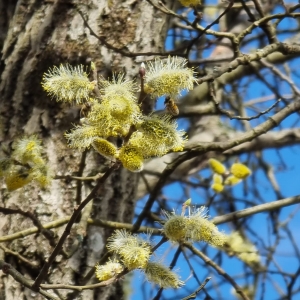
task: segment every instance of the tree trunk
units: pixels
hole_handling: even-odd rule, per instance
[[[104,0],[78,1],[86,5],[78,7],[88,20],[89,25],[109,46],[90,34],[76,8],[75,1],[59,0],[50,1],[28,0],[11,1],[0,0],[0,44],[2,51],[0,71],[1,76],[0,91],[1,107],[0,105],[1,123],[0,129],[1,156],[8,155],[11,150],[12,141],[23,135],[37,134],[43,141],[43,145],[54,174],[59,175],[78,174],[80,163],[86,155],[67,148],[63,133],[79,121],[79,107],[71,107],[57,103],[47,97],[40,84],[43,74],[50,67],[64,63],[89,65],[92,60],[103,77],[111,76],[112,72],[126,71],[129,78],[137,75],[143,56],[131,57],[122,56],[122,52],[157,52],[163,50],[167,29],[167,21],[166,16],[155,10],[145,1],[120,0],[108,1]],[[80,284],[83,278],[95,265],[103,253],[105,242],[111,231],[92,226],[87,226],[87,217],[100,218],[113,221],[132,222],[138,175],[121,168],[112,174],[101,191],[100,197],[96,198],[83,212],[80,223],[75,224],[64,246],[64,254],[59,255],[50,270],[50,275],[45,282],[51,283]],[[42,224],[71,215],[75,206],[89,193],[92,184],[85,184],[80,187],[78,182],[54,179],[48,191],[42,191],[32,184],[15,191],[8,193],[3,183],[1,190],[1,206],[33,212]],[[38,234],[12,240],[2,244],[26,258],[38,266],[26,264],[1,249],[0,258],[13,265],[20,272],[28,278],[35,279],[41,267],[54,248],[42,234]],[[123,292],[118,283],[105,288],[75,293],[65,290],[60,290],[59,295],[68,299],[122,299]],[[9,276],[2,274],[0,280],[1,299],[44,299],[22,286]],[[30,219],[19,214],[1,216],[0,227],[0,237],[34,226]],[[91,175],[102,171],[109,163],[93,151],[89,151],[86,156],[83,175]],[[63,228],[53,230],[57,238],[63,233]],[[71,255],[67,260],[66,254]]]

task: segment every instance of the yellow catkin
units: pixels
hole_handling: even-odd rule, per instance
[[[11,172],[5,176],[5,181],[8,191],[13,191],[20,188],[24,186],[32,181],[32,178],[28,172],[21,173],[17,172]]]
[[[232,175],[230,176],[229,176],[224,180],[224,184],[227,185],[232,186],[237,184],[241,182],[241,179],[238,178]]]
[[[104,281],[110,279],[116,275],[122,272],[124,268],[123,267],[117,260],[109,260],[105,265],[101,265],[97,264],[95,267],[95,274],[99,281]]]
[[[226,168],[222,163],[215,159],[212,158],[208,160],[209,165],[213,172],[221,175],[225,173],[226,172]]]
[[[109,159],[112,159],[117,157],[117,153],[118,153],[116,146],[104,139],[98,138],[96,138],[92,144],[92,145],[96,151],[100,153],[103,156]]]
[[[151,254],[151,244],[147,241],[141,238],[136,235],[132,235],[124,230],[116,230],[114,234],[108,239],[107,247],[110,252],[113,252],[119,256],[121,261],[125,265],[127,269],[131,270],[136,269],[141,269],[145,268],[147,264]]]
[[[240,163],[234,163],[231,167],[230,171],[231,173],[231,174],[240,179],[244,179],[250,175],[251,174],[251,170],[245,165]]]
[[[221,193],[224,189],[224,185],[218,183],[214,183],[211,185],[211,189],[216,193]]]
[[[146,276],[148,280],[149,281],[159,285],[160,287],[165,288],[178,288],[185,284],[184,283],[184,282],[180,280],[177,274],[173,272],[167,267],[162,265],[162,264],[154,262],[149,262],[146,267],[145,272]]]
[[[125,168],[133,172],[139,172],[143,170],[143,165],[144,167],[142,153],[136,148],[132,146],[128,145],[127,146],[123,146],[120,150],[119,155],[119,159],[122,163]]]
[[[165,212],[165,214],[168,219],[165,223],[163,229],[163,231],[167,238],[171,241],[176,242],[180,241],[184,239],[186,235],[186,225],[187,219],[183,216],[173,214],[169,214]]]

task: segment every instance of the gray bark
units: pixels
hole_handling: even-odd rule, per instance
[[[24,134],[37,134],[42,138],[52,171],[58,175],[76,174],[82,154],[67,148],[63,133],[79,121],[79,108],[69,107],[48,98],[40,85],[43,73],[50,67],[61,63],[80,64],[88,65],[93,60],[102,76],[109,76],[113,72],[125,70],[129,78],[137,75],[140,63],[145,57],[125,57],[100,43],[98,39],[90,35],[77,11],[73,1],[50,1],[28,0],[10,1],[0,0],[0,38],[1,54],[0,113],[1,117],[0,140],[2,147],[9,151],[13,140]],[[80,284],[83,277],[93,268],[103,253],[106,239],[112,231],[86,225],[86,218],[90,216],[115,221],[128,222],[132,221],[138,176],[121,168],[116,170],[106,183],[99,197],[84,211],[80,223],[75,224],[64,248],[65,252],[73,254],[68,260],[60,254],[51,268],[46,283]],[[162,51],[167,29],[167,18],[144,1],[120,0],[114,1],[94,0],[85,2],[81,8],[86,14],[89,24],[98,35],[105,36],[106,41],[114,47],[136,52]],[[54,180],[48,191],[41,191],[33,184],[10,193],[1,184],[0,205],[4,207],[17,207],[25,211],[33,211],[43,224],[72,214],[75,205],[76,189],[76,182]],[[11,264],[21,273],[31,279],[35,279],[41,267],[53,249],[43,235],[37,234],[3,244],[40,266],[37,270],[25,265],[14,257],[0,250],[0,258]],[[0,281],[1,299],[42,299],[44,298],[23,287],[11,277],[1,273]],[[77,293],[64,290],[59,291],[59,296],[71,299],[122,299],[123,293],[119,283],[105,288]],[[31,220],[19,215],[1,215],[0,228],[0,235],[7,235],[33,226]],[[97,154],[90,151],[87,156],[84,175],[94,174],[104,169],[107,163]],[[82,200],[91,189],[91,185],[83,185]],[[63,227],[53,231],[57,238],[62,234]]]

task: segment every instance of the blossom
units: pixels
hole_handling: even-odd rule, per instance
[[[167,219],[163,226],[163,231],[166,236],[169,240],[174,242],[178,242],[186,240],[197,241],[203,241],[215,247],[220,246],[224,244],[226,240],[226,236],[222,232],[218,231],[218,229],[212,222],[208,220],[207,209],[203,206],[200,207],[191,211],[189,210],[188,216],[183,216],[184,212],[180,215],[178,215],[174,212],[170,213],[163,211],[163,213]]]
[[[256,248],[253,244],[244,238],[242,236],[239,232],[232,232],[227,238],[224,248],[229,255],[236,255],[243,261],[247,264],[251,266],[256,265],[260,263],[260,257]]]
[[[235,163],[231,166],[230,171],[235,177],[236,177],[240,179],[244,179],[250,175],[251,174],[251,170],[245,165],[240,163]]]
[[[149,281],[157,284],[162,288],[178,288],[185,284],[184,283],[184,282],[180,280],[177,274],[173,272],[167,267],[157,262],[148,262],[146,267],[144,271],[148,280]]]
[[[119,155],[119,159],[122,163],[125,168],[133,172],[139,172],[143,170],[144,164],[144,160],[143,155],[140,149],[139,148],[129,144],[130,145],[123,146],[120,150]]]
[[[88,100],[91,92],[95,86],[95,82],[91,82],[88,78],[88,74],[84,71],[84,67],[81,65],[74,67],[67,64],[65,65],[62,64],[58,67],[54,66],[52,70],[50,69],[48,73],[44,73],[42,82],[42,86],[49,95],[57,98],[57,101],[61,101],[70,102],[76,101],[76,103],[81,103],[85,100]]]
[[[221,163],[217,160],[212,158],[208,160],[209,165],[213,172],[221,175],[225,173],[226,171],[226,167]]]
[[[163,213],[167,219],[168,220],[164,223],[163,230],[163,231],[167,238],[171,241],[177,242],[185,239],[186,235],[187,227],[186,229],[187,224],[187,220],[186,217],[180,215],[176,215],[175,212],[169,213],[165,211],[163,211]]]
[[[117,157],[118,155],[118,151],[115,145],[104,139],[100,138],[95,138],[95,139],[92,144],[93,148],[99,153],[103,156],[109,159],[112,159]]]
[[[212,222],[208,220],[208,216],[207,213],[208,211],[206,207],[202,206],[202,207],[196,209],[191,213],[187,219],[187,232],[186,236],[193,241],[202,241],[206,242],[211,245],[216,247],[221,246],[225,243],[226,239],[226,235],[218,230],[218,228]]]
[[[33,135],[31,136],[25,136],[19,139],[15,142],[13,146],[14,150],[12,156],[17,160],[23,164],[30,163],[40,164],[40,165],[44,164],[44,161],[42,157],[42,149],[41,140],[39,140],[37,136]]]
[[[223,181],[223,177],[217,173],[213,175],[213,185],[212,183],[211,187],[216,193],[218,193],[222,192],[224,188]]]
[[[144,158],[147,158],[155,156],[162,156],[171,151],[182,151],[187,140],[185,136],[185,132],[182,130],[177,130],[177,123],[171,120],[171,116],[167,115],[161,116],[146,116],[142,118],[141,122],[136,125],[137,131],[133,133],[129,141],[129,144],[139,148]]]
[[[142,268],[145,268],[150,257],[151,253],[151,246],[149,242],[140,238],[136,235],[132,235],[124,230],[116,230],[115,232],[108,240],[107,248],[120,256],[120,259],[125,266],[130,270]]]
[[[124,270],[123,266],[115,259],[111,260],[110,260],[104,265],[100,265],[98,264],[94,267],[96,268],[95,273],[96,277],[101,281],[104,281],[109,279],[120,273]]]
[[[23,167],[19,166],[15,166],[10,169],[10,172],[7,173],[4,178],[8,191],[13,191],[22,187],[26,185],[31,182],[33,178],[32,177],[30,174],[29,170]]]
[[[183,89],[192,90],[196,80],[194,76],[196,74],[192,68],[187,68],[186,65],[188,61],[184,58],[174,57],[169,56],[167,59],[155,59],[153,63],[151,62],[147,64],[148,69],[147,69],[145,77],[145,92],[150,94],[154,97],[159,97],[164,95],[168,95],[172,98],[178,96]]]

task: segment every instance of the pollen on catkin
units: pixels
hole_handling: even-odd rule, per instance
[[[113,77],[111,81],[102,79],[99,80],[99,85],[101,94],[103,95],[103,99],[108,99],[106,100],[112,101],[116,98],[117,98],[121,97],[130,100],[128,101],[136,102],[136,100],[135,93],[136,93],[138,89],[136,84],[134,81],[128,80],[125,79],[125,74],[121,73],[117,74],[113,74]]]
[[[221,175],[225,173],[226,172],[226,168],[222,163],[215,159],[212,158],[208,160],[209,166],[213,172],[218,174]]]
[[[167,267],[157,262],[148,262],[148,263],[145,269],[145,274],[147,278],[148,281],[157,284],[162,288],[178,288],[184,285],[184,282],[180,280],[177,274],[173,272]]]
[[[218,247],[223,246],[226,241],[226,235],[219,231],[217,227],[212,222],[208,220],[207,209],[203,205],[202,207],[195,209],[190,215],[187,220],[187,230],[186,237],[193,241],[203,241],[213,246]]]
[[[101,265],[97,264],[95,267],[95,274],[99,281],[104,281],[110,279],[116,275],[120,273],[124,270],[123,266],[115,259],[111,260],[109,260],[105,265]]]
[[[169,56],[167,59],[155,59],[154,62],[147,63],[147,69],[145,77],[145,93],[151,93],[151,97],[159,97],[164,95],[168,95],[172,98],[178,96],[182,90],[192,90],[195,82],[196,84],[195,74],[194,69],[186,67],[187,63],[187,60],[182,58]]]
[[[228,176],[224,181],[224,185],[227,185],[232,186],[237,184],[241,182],[241,179],[238,178],[232,175]]]
[[[251,174],[251,170],[245,165],[240,163],[235,163],[231,166],[230,170],[231,174],[235,176],[235,177],[240,179],[244,179],[250,175]]]
[[[132,235],[124,230],[116,230],[114,234],[108,239],[107,247],[109,251],[116,253],[120,258],[121,262],[130,270],[137,269],[141,269],[145,268],[151,254],[151,245],[148,241],[144,240],[136,235]]]
[[[5,181],[8,191],[13,191],[22,187],[26,185],[31,182],[33,178],[30,173],[29,170],[23,167],[19,166],[15,166],[4,176]]]
[[[162,211],[165,216],[167,220],[164,224],[163,229],[162,229],[164,233],[169,240],[173,242],[178,242],[184,240],[186,236],[187,226],[187,218],[183,216],[179,215],[176,215],[175,212],[169,213],[165,211]]]
[[[42,149],[41,140],[39,140],[37,136],[33,135],[31,136],[25,136],[17,140],[13,145],[14,150],[12,154],[12,157],[19,161],[20,163],[24,164],[29,163],[33,163],[41,165],[45,164],[44,163],[44,161],[41,156],[42,154]]]
[[[100,154],[105,157],[109,159],[117,158],[118,154],[118,151],[115,145],[108,141],[104,139],[100,138],[95,138],[95,139],[92,144],[93,148]]]
[[[133,172],[139,172],[143,170],[144,164],[144,159],[141,150],[133,145],[128,144],[129,145],[122,146],[119,152],[119,159],[122,163],[125,168]]]
[[[84,150],[85,148],[89,148],[96,138],[98,138],[100,134],[100,131],[98,127],[84,124],[85,125],[80,126],[80,125],[74,127],[70,132],[66,132],[64,135],[68,142],[69,147],[74,148],[76,148],[80,150]]]
[[[229,255],[236,255],[243,261],[250,266],[257,265],[260,263],[260,257],[256,248],[254,245],[244,238],[242,236],[239,232],[233,232],[227,237],[226,244],[224,248]]]
[[[220,193],[224,190],[223,179],[222,175],[220,175],[216,173],[213,176],[213,182],[211,186],[211,187],[216,193]]]
[[[58,101],[62,101],[71,103],[75,101],[75,102],[79,104],[88,99],[91,92],[95,86],[95,82],[91,82],[88,78],[88,74],[84,71],[84,67],[81,65],[74,67],[67,64],[65,65],[62,64],[58,67],[54,66],[52,70],[50,69],[48,73],[44,73],[42,82],[42,86],[47,93],[51,96],[56,98]]]
[[[182,130],[177,130],[177,124],[175,121],[171,120],[171,116],[167,115],[160,116],[147,116],[143,118],[141,122],[136,125],[138,132],[142,132],[142,135],[134,134],[130,140],[130,144],[140,145],[138,146],[143,149],[144,158],[154,156],[161,156],[165,154],[169,151],[182,151],[187,140],[186,133]],[[142,139],[145,141],[143,143]]]

